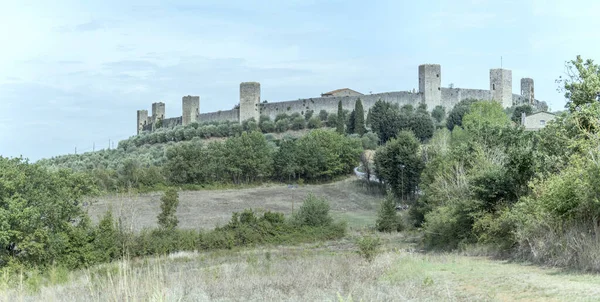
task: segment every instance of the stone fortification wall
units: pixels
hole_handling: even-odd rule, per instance
[[[475,89],[451,88],[441,88],[441,94],[442,102],[441,106],[445,107],[447,112],[459,102],[466,99],[470,99],[491,100],[491,95],[489,90]],[[431,110],[435,107],[430,107],[428,104],[428,110]]]
[[[172,118],[168,118],[163,120],[163,124],[162,127],[165,128],[173,128],[177,126],[182,125],[182,117],[176,117]]]
[[[291,114],[297,112],[303,114],[308,110],[313,110],[316,116],[322,109],[330,113],[337,113],[338,103],[341,100],[343,109],[352,111],[358,98],[362,101],[365,114],[367,114],[368,110],[374,105],[376,101],[380,99],[384,101],[402,106],[408,104],[418,106],[422,98],[420,93],[402,92],[388,92],[384,93],[356,96],[330,97],[322,97],[294,100],[296,101],[288,101],[272,103],[264,103],[260,104],[261,110],[261,115],[266,115],[273,119],[279,114],[284,113]]]
[[[235,122],[239,121],[239,109],[231,109],[233,110],[220,111],[208,113],[202,113],[199,115],[198,122],[201,123],[205,122],[222,121],[231,121]]]

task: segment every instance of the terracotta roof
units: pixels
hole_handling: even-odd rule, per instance
[[[342,89],[338,89],[328,92],[321,94],[324,95],[330,95],[346,90],[348,90],[362,95],[362,93],[356,91],[348,88],[340,88]]]

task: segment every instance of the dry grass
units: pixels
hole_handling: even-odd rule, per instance
[[[298,209],[303,199],[310,193],[328,199],[332,210],[332,214],[335,218],[348,220],[350,226],[361,227],[374,223],[378,204],[382,196],[373,196],[360,187],[359,183],[353,178],[325,185],[307,185],[291,189],[286,185],[278,185],[272,184],[254,188],[221,190],[191,191],[179,191],[180,201],[177,213],[180,228],[187,229],[210,229],[218,225],[224,225],[229,221],[233,212],[240,212],[250,207],[258,211],[267,210],[291,214],[293,209]],[[137,195],[126,194],[102,197],[92,201],[88,211],[93,221],[97,222],[110,207],[117,218],[119,216],[126,226],[138,231],[145,227],[156,227],[156,217],[159,213],[161,192]]]
[[[405,240],[399,235],[387,235],[383,237],[387,249],[370,264],[357,255],[351,238],[329,243],[291,247],[285,246],[276,248],[202,253],[179,253],[166,257],[126,261],[97,267],[93,269],[72,273],[70,283],[45,287],[35,293],[17,289],[0,292],[1,300],[88,301],[334,301],[512,301],[516,300],[535,301],[576,301],[595,300],[600,294],[600,277],[580,274],[567,274],[554,269],[545,269],[453,254],[425,254],[413,253],[405,246],[396,244]]]

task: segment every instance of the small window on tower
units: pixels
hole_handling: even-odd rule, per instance
[[[437,76],[439,79],[440,75],[441,74],[436,74],[436,78]]]
[[[495,84],[492,84],[492,90],[495,90]]]
[[[540,124],[541,126],[545,126],[546,122],[545,120],[540,120]]]

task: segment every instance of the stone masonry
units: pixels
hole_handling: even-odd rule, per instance
[[[158,120],[162,120],[162,127],[172,128],[181,125],[185,126],[195,122],[207,122],[222,121],[241,122],[253,118],[257,121],[262,114],[274,119],[280,113],[291,114],[297,112],[303,115],[310,109],[317,113],[322,110],[336,114],[338,102],[342,102],[343,108],[352,110],[357,99],[361,99],[366,114],[371,107],[379,100],[400,105],[411,105],[415,107],[424,102],[430,111],[437,106],[443,106],[448,113],[459,101],[466,99],[476,99],[500,102],[506,108],[514,105],[529,104],[539,111],[543,111],[547,107],[546,103],[535,99],[534,94],[534,79],[526,78],[520,80],[521,88],[520,94],[512,94],[512,71],[505,69],[490,69],[489,74],[489,89],[441,88],[441,66],[437,64],[423,64],[418,67],[419,92],[401,91],[387,92],[363,95],[357,92],[349,94],[333,95],[289,101],[266,103],[261,103],[261,85],[257,82],[244,82],[240,84],[240,99],[239,108],[221,111],[205,113],[200,113],[200,96],[183,96],[182,101],[182,113],[181,117],[165,118],[165,105],[161,102],[152,104],[152,116],[148,117],[148,110],[137,110],[137,133],[154,130]]]

